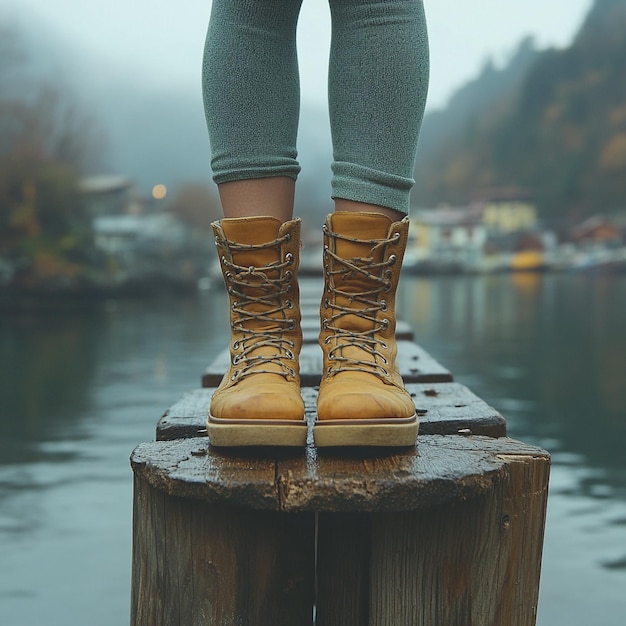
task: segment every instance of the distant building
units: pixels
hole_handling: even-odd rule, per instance
[[[150,215],[119,215],[101,216],[94,219],[93,227],[96,246],[109,255],[129,263],[134,262],[138,254],[145,255],[146,253],[159,254],[166,250],[179,250],[184,248],[189,238],[188,228],[179,220],[167,212]]]
[[[613,220],[601,215],[596,215],[591,217],[574,227],[571,232],[571,239],[576,245],[587,247],[621,245],[624,241],[624,234],[618,224]]]
[[[475,269],[480,262],[487,235],[486,230],[482,222],[482,209],[445,207],[431,210],[418,210],[413,212],[406,261],[407,265],[427,265],[439,269]]]
[[[502,235],[522,231],[532,231],[537,229],[538,225],[537,208],[529,193],[523,189],[513,188],[500,188],[482,191],[474,196],[472,206],[482,208],[482,222],[489,235]]]
[[[127,212],[132,202],[133,190],[133,182],[125,176],[99,176],[84,177],[79,183],[79,188],[83,195],[87,213],[93,218],[102,216],[121,215]]]

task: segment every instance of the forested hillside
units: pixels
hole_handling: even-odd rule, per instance
[[[567,49],[536,52],[530,41],[523,42],[507,66],[499,70],[488,64],[479,77],[458,91],[446,110],[428,115],[425,121],[416,170],[416,201],[422,205],[435,205],[443,202],[464,203],[480,189],[505,186],[527,187],[536,198],[541,215],[545,218],[583,216],[605,211],[626,209],[626,0],[596,0],[574,41]]]

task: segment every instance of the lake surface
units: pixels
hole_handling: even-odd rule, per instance
[[[220,288],[197,298],[109,302],[95,307],[34,314],[0,314],[0,625],[5,626],[117,626],[129,620],[132,493],[132,475],[127,458],[137,443],[153,439],[156,420],[184,391],[199,386],[200,374],[216,352],[226,345],[228,324],[225,293]],[[398,314],[413,325],[417,341],[454,373],[456,377],[506,416],[511,436],[549,449],[553,458],[538,624],[544,626],[624,626],[626,614],[626,276],[518,274],[474,277],[403,278]]]

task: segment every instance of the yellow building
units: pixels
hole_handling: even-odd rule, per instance
[[[512,188],[510,189],[498,189],[487,192],[477,199],[477,204],[481,206],[483,211],[483,224],[489,233],[498,234],[506,234],[521,231],[536,230],[538,221],[536,206],[527,193],[522,190]]]

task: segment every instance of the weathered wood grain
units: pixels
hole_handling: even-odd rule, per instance
[[[304,309],[301,324],[303,335],[303,344],[317,344],[320,330],[320,322],[319,311],[307,313]],[[396,328],[396,339],[399,341],[411,341],[414,337],[413,331],[410,325],[406,322],[398,320]]]
[[[549,458],[546,453],[525,453],[521,448],[520,453],[502,453],[497,456],[504,463],[503,471],[497,473],[489,490],[476,498],[455,500],[441,506],[406,512],[360,514],[350,513],[321,513],[318,526],[318,575],[317,626],[432,626],[438,624],[449,626],[531,626],[535,625],[548,484]]]
[[[397,363],[405,383],[448,382],[453,380],[452,374],[421,347],[411,341],[399,339]],[[303,344],[300,356],[300,372],[302,386],[315,386],[320,384],[322,365],[322,351],[317,343]],[[202,377],[202,387],[215,387],[219,385],[224,374],[228,367],[230,356],[227,348],[217,356],[204,373]]]
[[[133,541],[133,566],[131,604],[131,626],[287,626],[312,624],[314,595],[315,519],[313,514],[288,514],[256,510],[253,515],[246,510],[168,495],[136,476],[135,486]]]
[[[321,453],[309,445],[303,453],[280,450],[223,450],[210,447],[206,438],[185,439],[141,444],[133,453],[131,462],[135,475],[154,487],[171,495],[247,508],[286,511],[342,512],[347,511],[405,511],[468,499],[490,492],[499,475],[508,471],[506,458],[524,456],[548,457],[544,451],[507,438],[501,438],[425,435],[418,438],[417,447],[406,450],[347,450]]]
[[[436,383],[432,384],[408,384],[407,388],[413,397],[420,417],[420,434],[471,434],[501,437],[506,435],[506,424],[500,413],[475,395],[466,387],[457,383]],[[206,423],[211,395],[215,389],[199,389],[187,393],[166,412],[157,424],[156,436],[157,440],[168,440],[191,437],[206,436]],[[308,422],[312,425],[315,419],[317,392],[316,388],[306,387],[302,389]]]

